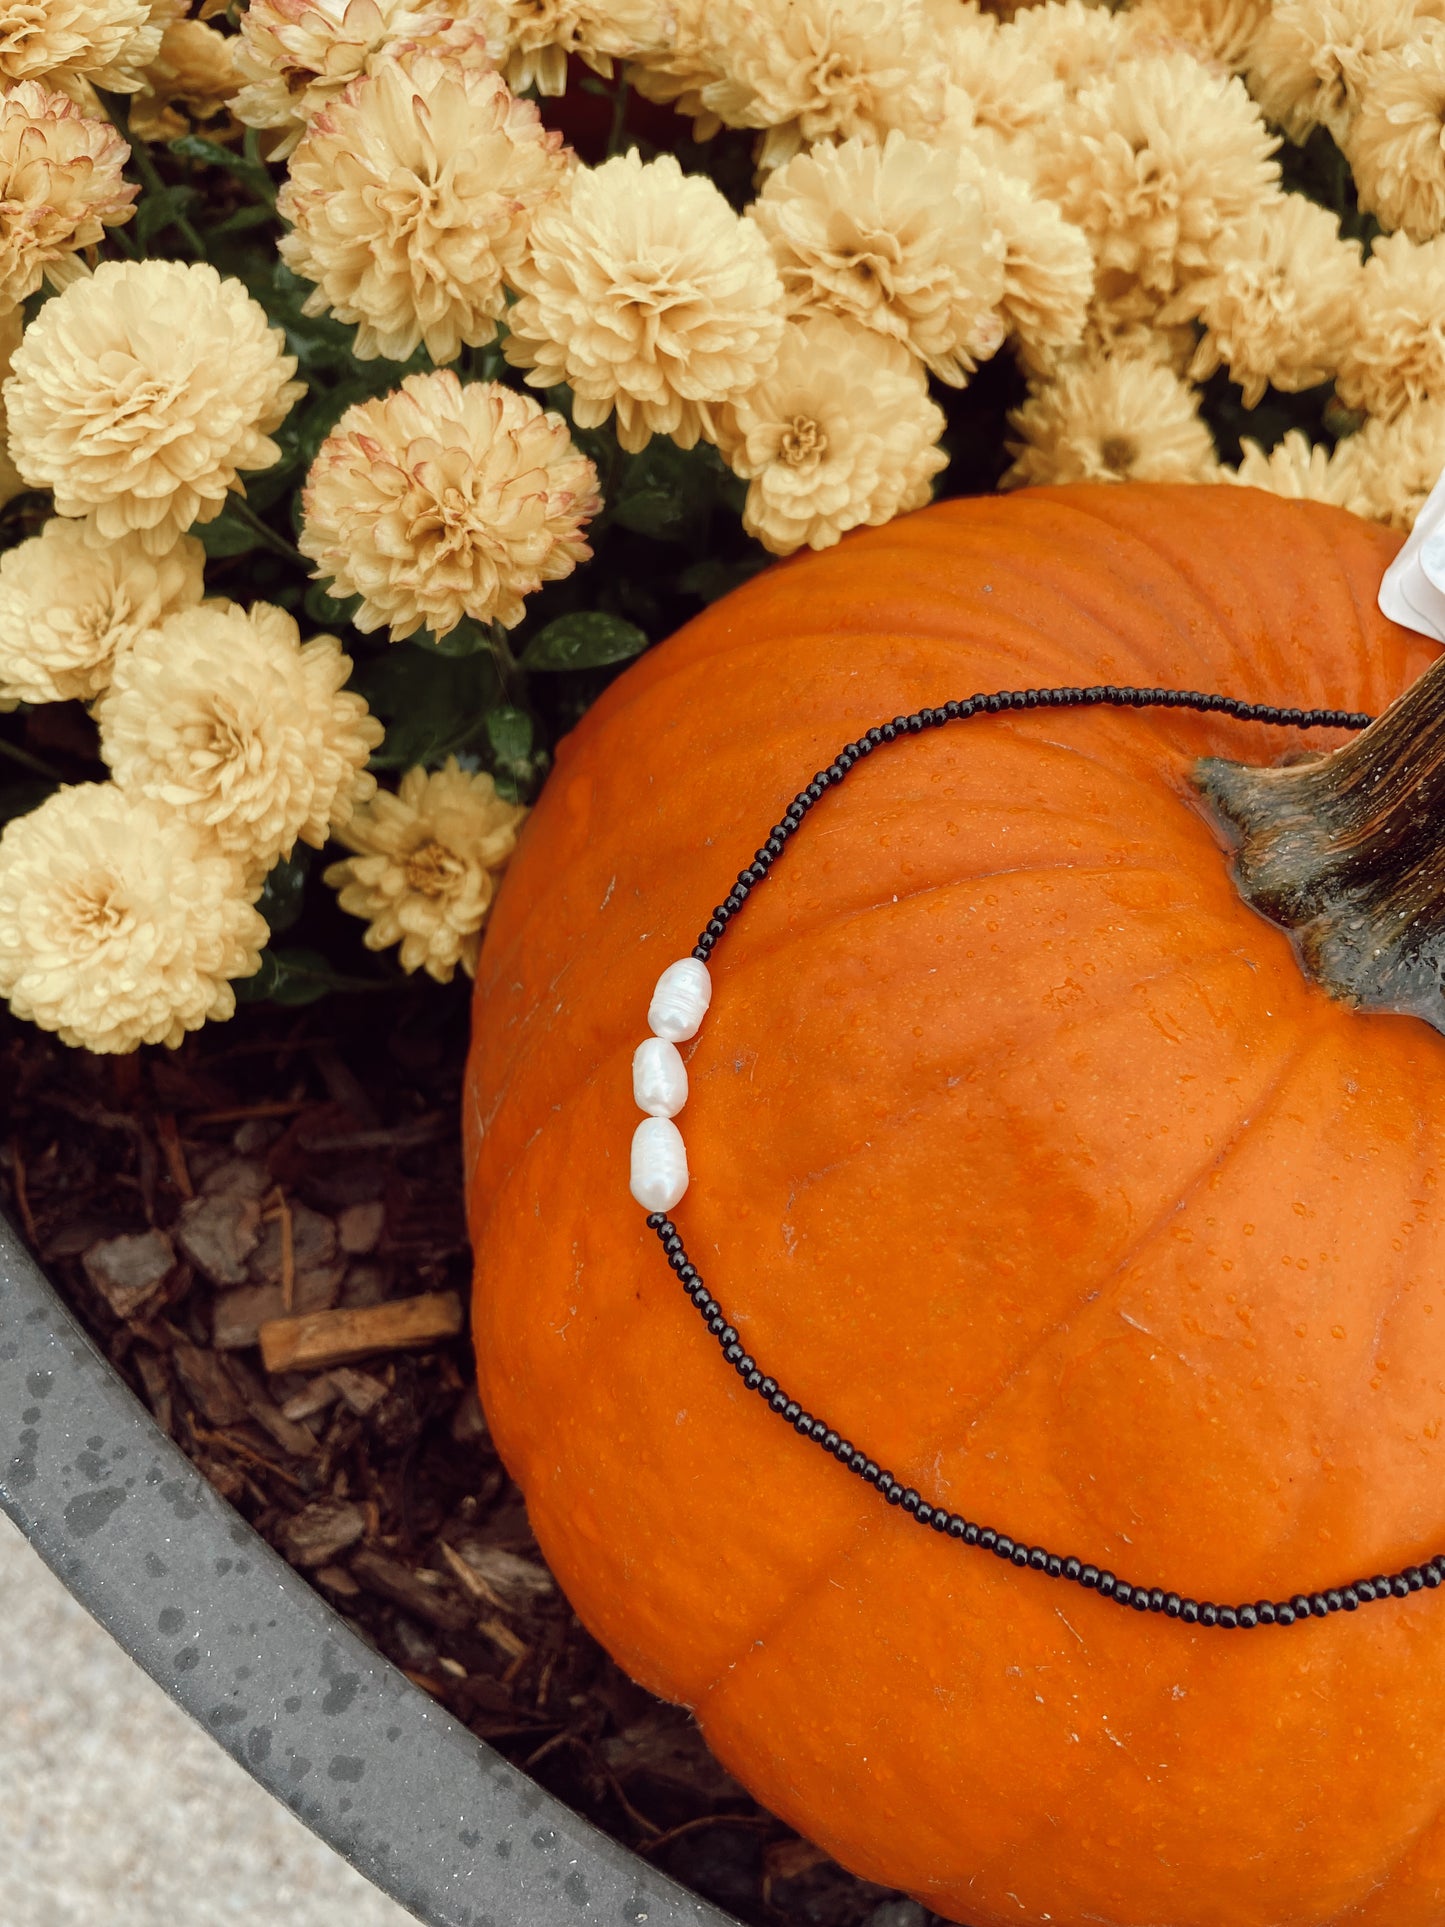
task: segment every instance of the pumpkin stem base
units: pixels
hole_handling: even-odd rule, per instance
[[[1445,1032],[1445,660],[1442,656],[1369,727],[1338,750],[1284,767],[1262,768],[1209,757],[1195,765],[1194,782],[1232,839],[1236,883],[1249,905],[1291,934],[1304,972],[1331,994],[1362,1009],[1412,1015]]]

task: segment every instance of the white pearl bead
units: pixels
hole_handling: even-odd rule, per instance
[[[649,1026],[658,1037],[677,1043],[691,1039],[697,1032],[711,1000],[711,979],[706,965],[691,956],[670,964],[661,974],[654,991],[648,1014]]]
[[[633,1059],[633,1085],[635,1100],[639,1108],[650,1115],[663,1118],[672,1118],[684,1107],[689,1092],[686,1067],[676,1045],[659,1036],[651,1036],[638,1046]]]
[[[647,1212],[668,1212],[679,1202],[688,1188],[689,1176],[683,1139],[676,1125],[668,1118],[648,1116],[637,1127],[631,1142],[630,1193]]]

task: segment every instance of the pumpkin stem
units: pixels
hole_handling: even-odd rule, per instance
[[[1250,906],[1291,933],[1304,971],[1333,995],[1364,1009],[1414,1015],[1445,1032],[1445,715],[1445,661],[1443,655],[1369,727],[1336,751],[1281,767],[1261,768],[1214,758],[1201,759],[1193,778],[1233,841],[1236,884]]]

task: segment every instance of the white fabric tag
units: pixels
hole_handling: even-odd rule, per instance
[[[1445,475],[1430,493],[1403,548],[1383,575],[1378,597],[1380,610],[1391,620],[1445,643]]]

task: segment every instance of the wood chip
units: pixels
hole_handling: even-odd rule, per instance
[[[158,1229],[139,1234],[123,1235],[96,1243],[84,1252],[83,1263],[88,1279],[118,1318],[127,1319],[164,1283],[176,1266],[175,1252],[167,1235]]]
[[[335,1369],[328,1376],[338,1395],[352,1413],[364,1418],[381,1403],[388,1393],[388,1384],[373,1376],[344,1366]]]
[[[249,1416],[293,1458],[305,1458],[315,1455],[317,1447],[315,1436],[302,1425],[289,1419],[268,1395],[257,1376],[238,1357],[227,1360],[227,1367],[245,1400]]]
[[[351,1574],[366,1588],[441,1630],[455,1633],[468,1629],[472,1623],[472,1609],[448,1594],[440,1575],[415,1572],[371,1549],[363,1549],[351,1561]]]
[[[285,1320],[286,1312],[282,1287],[277,1283],[223,1292],[215,1296],[213,1316],[213,1343],[222,1350],[246,1349],[258,1343],[262,1327],[269,1321]],[[342,1275],[339,1267],[323,1267],[298,1273],[295,1288],[296,1311],[303,1314],[320,1312],[336,1302]]]
[[[178,1377],[191,1402],[209,1424],[221,1428],[232,1426],[247,1416],[247,1405],[240,1389],[227,1371],[223,1359],[214,1352],[177,1338],[173,1343],[172,1355]]]
[[[354,1599],[360,1596],[362,1589],[350,1573],[343,1566],[329,1565],[317,1569],[313,1576],[317,1582],[325,1586],[331,1591],[345,1598]]]
[[[271,1372],[322,1369],[374,1353],[419,1348],[456,1335],[462,1328],[462,1306],[455,1292],[436,1292],[366,1308],[334,1310],[287,1318],[272,1318],[259,1326],[259,1340],[266,1369]]]
[[[171,1112],[159,1112],[155,1119],[156,1134],[168,1172],[174,1185],[184,1200],[194,1197],[195,1191],[187,1164],[175,1117]]]
[[[354,1503],[323,1500],[307,1506],[279,1526],[277,1535],[288,1560],[301,1567],[314,1567],[328,1564],[340,1553],[358,1543],[363,1535],[366,1521],[363,1509]]]
[[[322,1374],[312,1380],[302,1389],[284,1401],[280,1408],[285,1417],[298,1423],[325,1410],[337,1400],[339,1393],[335,1380],[328,1374]]]

